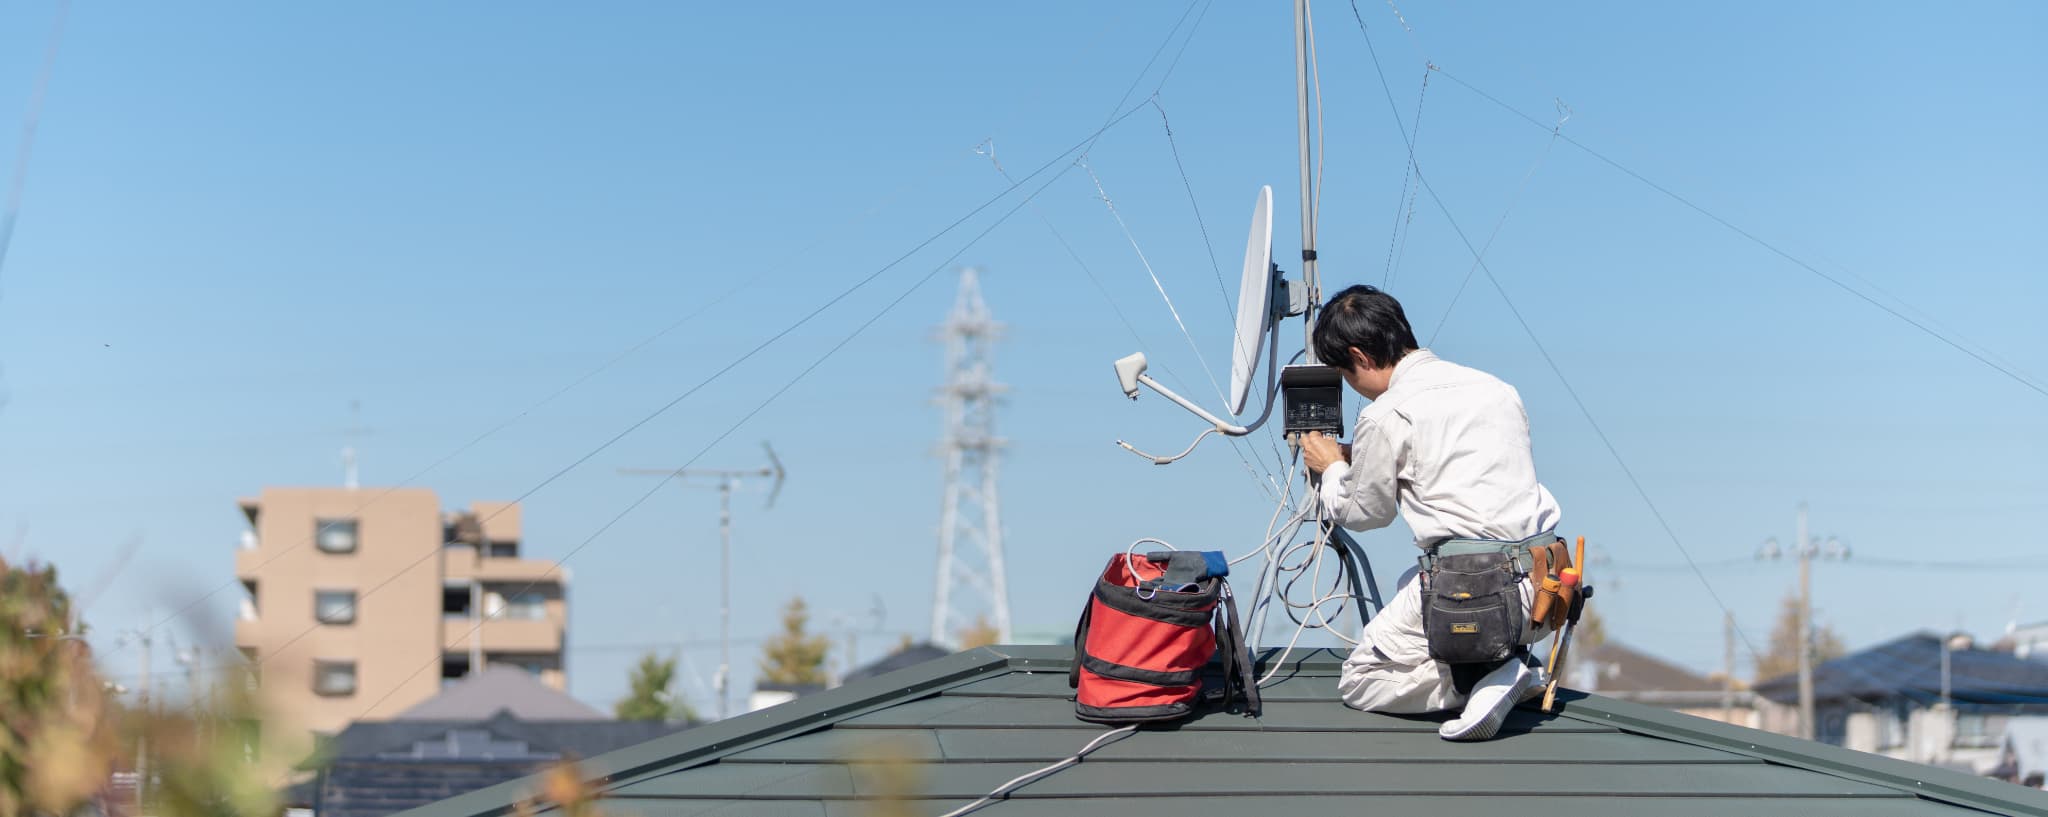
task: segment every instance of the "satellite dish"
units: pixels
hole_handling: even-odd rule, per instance
[[[1257,195],[1250,232],[1247,240],[1234,334],[1228,411],[1233,415],[1242,413],[1271,319],[1271,295],[1272,187],[1263,185]]]

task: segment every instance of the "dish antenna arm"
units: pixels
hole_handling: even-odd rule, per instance
[[[1279,326],[1276,320],[1269,329],[1267,398],[1259,416],[1247,425],[1237,425],[1222,419],[1152,378],[1146,372],[1148,362],[1143,352],[1135,353],[1116,362],[1116,369],[1125,395],[1135,401],[1140,385],[1147,387],[1209,423],[1211,427],[1200,434],[1183,450],[1171,456],[1159,456],[1144,452],[1122,439],[1116,441],[1117,445],[1158,465],[1170,464],[1190,454],[1207,435],[1219,433],[1228,436],[1246,436],[1258,430],[1270,417],[1278,396],[1277,370],[1278,334]]]

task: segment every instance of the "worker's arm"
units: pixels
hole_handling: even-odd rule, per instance
[[[1322,478],[1320,496],[1332,519],[1348,529],[1362,531],[1377,529],[1389,525],[1397,514],[1398,477],[1402,453],[1378,423],[1361,420],[1348,454],[1348,462],[1340,459],[1329,463],[1321,470]],[[1318,463],[1312,457],[1310,463],[1312,470]],[[1304,441],[1305,452],[1310,444]]]

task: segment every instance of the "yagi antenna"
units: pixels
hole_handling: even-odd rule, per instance
[[[1274,405],[1278,339],[1267,335],[1276,334],[1278,319],[1296,314],[1291,290],[1276,310],[1275,289],[1289,290],[1271,260],[1272,222],[1272,187],[1263,185],[1257,195],[1246,250],[1233,339],[1231,385],[1227,400],[1227,414],[1241,416],[1258,366],[1258,357],[1262,347],[1268,352],[1266,402],[1259,416],[1247,425],[1237,425],[1219,417],[1154,380],[1146,373],[1149,363],[1142,351],[1118,360],[1115,365],[1120,387],[1127,397],[1136,400],[1141,385],[1147,387],[1212,425],[1184,450],[1172,456],[1156,456],[1142,451],[1120,439],[1116,444],[1157,464],[1166,465],[1188,455],[1211,432],[1244,437],[1261,427],[1270,416]]]

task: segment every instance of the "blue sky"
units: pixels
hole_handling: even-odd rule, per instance
[[[87,615],[103,635],[153,622],[230,577],[239,497],[269,484],[334,484],[350,400],[364,405],[363,478],[375,486],[405,479],[743,282],[739,292],[420,478],[451,506],[519,495],[1006,187],[975,145],[989,138],[1013,172],[1034,169],[1096,130],[1187,6],[1183,4],[647,4],[572,9],[544,5],[73,7],[43,114],[15,242],[0,276],[0,531],[80,584],[120,568]],[[1820,616],[1859,646],[1928,626],[1996,634],[2010,619],[2048,619],[2032,522],[2048,509],[2048,400],[1578,150],[1437,74],[1423,95],[1416,157],[1444,204],[1476,244],[1516,200],[1487,255],[1489,266],[1758,648],[1794,568],[1748,560],[1766,536],[1789,540],[1796,502],[1810,501],[1815,532],[1848,540],[1859,559],[1816,569]],[[1403,119],[1413,122],[1426,61],[1541,119],[1567,103],[1566,134],[1883,302],[2047,383],[2048,153],[2048,11],[2031,4],[1586,4],[1511,6],[1359,2]],[[928,272],[941,271],[699,462],[745,467],[772,438],[792,471],[778,506],[739,501],[737,635],[766,634],[776,605],[800,593],[825,617],[861,620],[880,595],[892,633],[924,627],[939,495],[936,325],[953,297],[949,257],[1001,216],[1008,198],[527,500],[528,552],[563,557],[650,487],[615,467],[680,464]],[[1115,392],[1108,363],[1140,346],[1198,397],[1208,379],[1084,172],[1064,174],[1034,201],[1109,292],[1101,295],[1030,209],[965,249],[1008,333],[997,371],[1014,388],[1000,423],[1013,445],[1003,479],[1015,619],[1028,632],[1066,629],[1092,570],[1138,535],[1242,553],[1272,509],[1227,447],[1210,443],[1181,465],[1155,469],[1111,446],[1118,436],[1162,449],[1193,436],[1194,421],[1151,396],[1133,406]],[[1213,4],[1161,84],[1179,39],[1138,83],[1133,103],[1157,88],[1204,221],[1196,222],[1156,110],[1141,110],[1104,134],[1089,159],[1212,366],[1228,365],[1228,321],[1201,228],[1230,282],[1254,190],[1273,183],[1282,266],[1298,249],[1291,23],[1283,4]],[[1460,298],[1434,348],[1516,383],[1529,407],[1543,479],[1611,564],[1601,604],[1617,636],[1702,670],[1719,664],[1721,612],[1482,275]],[[1398,267],[1388,270],[1406,155],[1350,8],[1325,2],[1317,18],[1328,144],[1320,244],[1326,286],[1390,280],[1424,333],[1441,320],[1472,259],[1428,194],[1417,199]],[[622,693],[632,645],[704,640],[715,634],[715,494],[669,490],[631,513],[572,557],[572,692],[601,704]],[[55,3],[0,8],[0,155],[13,156]],[[1387,580],[1413,556],[1398,529],[1364,538]],[[1998,570],[1905,570],[1884,560],[2004,560]],[[685,652],[700,707],[715,651]],[[186,631],[223,632],[226,594]],[[863,636],[865,658],[896,636]]]

